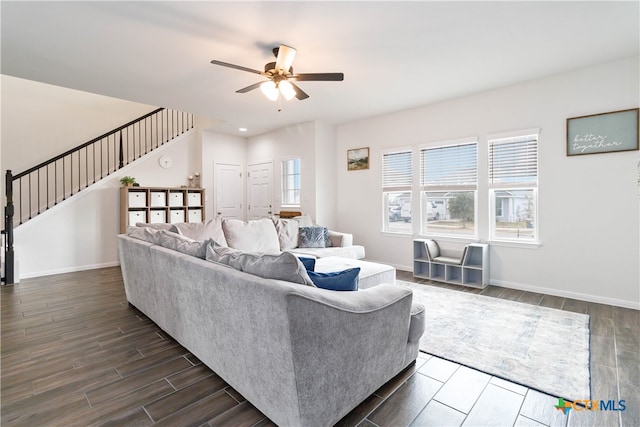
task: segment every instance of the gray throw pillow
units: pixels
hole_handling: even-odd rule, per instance
[[[324,248],[331,245],[330,242],[328,230],[326,227],[316,226],[310,227],[299,227],[299,236],[298,247],[303,248]]]
[[[160,230],[148,227],[129,227],[127,230],[127,236],[137,239],[145,241],[156,245],[160,244]]]
[[[242,252],[236,249],[228,247],[217,246],[216,244],[207,246],[206,251],[206,260],[208,261],[217,263],[229,266],[232,258],[239,256]]]
[[[227,265],[237,270],[263,278],[281,280],[316,287],[310,278],[305,267],[302,263],[296,256],[289,252],[284,252],[278,255],[251,253],[242,252],[229,248],[216,247],[209,245],[206,250],[206,260]]]
[[[171,228],[172,224],[166,223],[147,223],[137,222],[139,223],[135,223],[136,227],[147,227],[152,228],[158,230],[168,230]]]
[[[210,242],[215,245],[215,243],[212,239],[208,239],[204,242],[200,242],[178,234],[166,230],[162,230],[159,232],[160,236],[160,246],[202,259],[205,259],[206,253],[206,249]]]

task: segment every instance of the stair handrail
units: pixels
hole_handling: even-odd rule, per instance
[[[13,244],[14,216],[19,225],[95,183],[180,135],[194,128],[194,114],[160,107],[88,141],[51,158],[15,175],[7,169],[5,186],[6,204],[4,211],[5,223],[2,232],[4,236],[5,272],[2,282],[6,284],[14,283],[14,251]],[[23,190],[26,186],[27,197],[23,200]],[[126,147],[122,140],[126,133]],[[61,161],[61,175],[57,169]],[[44,179],[44,189],[40,185]],[[77,192],[73,189],[77,183]],[[13,188],[17,185],[17,193]],[[121,137],[116,141],[117,134]],[[104,162],[106,156],[106,171]],[[18,198],[14,201],[16,193]]]
[[[79,145],[69,150],[37,165],[27,170],[13,176],[13,179],[16,180],[52,163],[59,160],[88,146],[117,133],[122,130],[139,122],[165,109],[164,107],[161,107],[127,123],[89,141]]]

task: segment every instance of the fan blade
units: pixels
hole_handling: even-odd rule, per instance
[[[305,100],[303,99],[309,98],[309,95],[306,93],[296,85],[294,83],[290,82],[294,89],[296,93],[296,98],[300,100]]]
[[[278,49],[277,57],[276,62],[276,70],[283,70],[287,73],[291,67],[297,51],[293,48],[285,45],[281,45]]]
[[[215,65],[218,65],[227,67],[243,71],[245,71],[262,75],[266,74],[265,73],[261,71],[252,69],[245,67],[233,64],[220,61],[216,60],[212,60],[211,63]]]
[[[298,81],[344,81],[344,73],[304,73],[302,74],[296,74],[290,77],[290,78],[294,79]]]
[[[244,88],[237,90],[236,93],[245,93],[255,89],[259,87],[264,82],[259,82],[254,84],[253,84]]]

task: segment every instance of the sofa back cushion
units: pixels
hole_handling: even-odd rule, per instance
[[[273,222],[278,236],[281,251],[284,251],[296,248],[298,245],[298,241],[299,225],[298,221],[290,219],[273,218]]]
[[[299,225],[299,227],[310,227],[314,225],[312,220],[310,216],[308,215],[300,215],[302,216],[297,216],[292,218],[292,219],[297,221]]]
[[[283,252],[277,255],[249,253],[244,252],[230,248],[218,247],[212,245],[208,245],[206,251],[206,260],[227,265],[237,270],[267,279],[273,279],[286,281],[310,286],[314,285],[308,274],[306,269],[300,260],[296,256],[289,252]]]
[[[280,252],[280,245],[276,229],[272,220],[268,218],[245,221],[234,219],[222,219],[222,226],[228,247],[230,247],[244,252],[263,253],[275,254]]]
[[[428,239],[430,240],[426,240],[426,245],[428,253],[429,259],[433,261],[436,258],[440,256],[440,249],[438,243],[433,240]]]
[[[171,231],[201,242],[211,238],[220,246],[227,246],[227,242],[222,227],[222,218],[217,217],[213,220],[193,223],[180,223],[172,224],[169,231]]]

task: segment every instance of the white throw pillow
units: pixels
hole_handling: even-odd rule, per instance
[[[280,252],[280,245],[276,229],[271,219],[267,218],[263,218],[255,220],[245,221],[234,219],[223,219],[222,225],[227,244],[229,247],[240,250],[244,252],[261,253],[268,253],[272,254]]]

